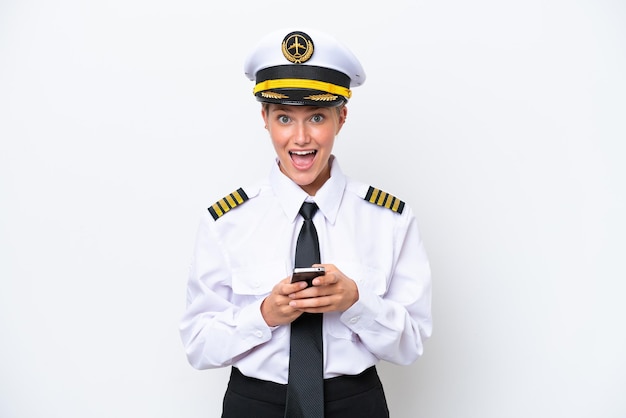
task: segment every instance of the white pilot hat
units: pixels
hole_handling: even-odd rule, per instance
[[[363,68],[354,54],[345,46],[332,37],[319,31],[307,29],[297,30],[284,29],[271,33],[263,38],[246,58],[244,66],[245,75],[256,83],[253,92],[258,101],[291,105],[336,106],[346,102],[352,95],[350,88],[362,85],[366,78]]]

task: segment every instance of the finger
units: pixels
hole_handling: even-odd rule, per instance
[[[306,299],[317,298],[321,296],[325,296],[329,293],[327,287],[321,286],[312,286],[310,287],[306,287],[293,293],[288,295],[290,299]]]
[[[298,299],[290,301],[289,304],[290,307],[298,310],[308,312],[312,309],[321,309],[328,308],[332,302],[332,298],[327,296],[321,296],[319,297],[314,297],[302,299]]]
[[[327,272],[325,275],[316,277],[312,282],[314,286],[326,286],[334,284],[338,282],[338,276],[336,272]]]
[[[291,295],[292,295],[306,288],[307,287],[307,283],[302,281],[302,282],[291,283],[287,283],[282,286],[281,290],[281,294],[291,297]]]

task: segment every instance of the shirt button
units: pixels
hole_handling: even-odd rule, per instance
[[[262,331],[258,330],[254,332],[254,335],[258,338],[262,338],[263,334]]]
[[[360,317],[358,316],[351,318],[349,322],[352,324],[356,324],[359,321]]]
[[[254,281],[252,284],[253,288],[258,288],[260,286],[260,282],[258,281]]]

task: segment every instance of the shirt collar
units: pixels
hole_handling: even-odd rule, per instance
[[[345,176],[341,170],[337,160],[334,156],[331,156],[331,176],[320,189],[312,198],[307,199],[308,194],[289,178],[280,171],[278,160],[275,161],[272,167],[269,178],[271,186],[277,197],[280,205],[288,219],[292,222],[294,222],[298,214],[300,207],[305,200],[314,201],[318,206],[321,212],[329,222],[334,224],[347,181]]]

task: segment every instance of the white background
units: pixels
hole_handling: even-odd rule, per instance
[[[409,367],[380,365],[393,418],[626,417],[625,255],[626,225],[626,4],[611,0],[439,1],[390,1],[375,3],[327,0],[310,2],[115,0],[0,0],[0,416],[4,418],[218,417],[228,370],[195,371],[187,364],[176,326],[184,308],[186,276],[199,214],[217,198],[269,171],[273,153],[242,65],[245,54],[261,35],[280,27],[295,25],[329,31],[351,47],[366,68],[368,82],[354,91],[347,123],[335,148],[345,172],[403,198],[416,210],[432,264],[434,283],[434,333],[421,360]]]

